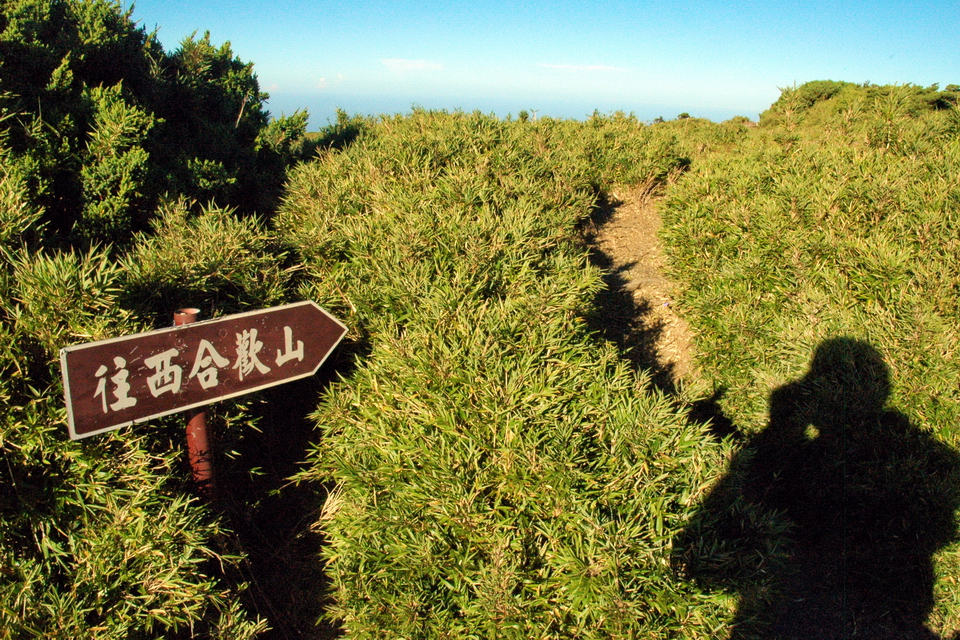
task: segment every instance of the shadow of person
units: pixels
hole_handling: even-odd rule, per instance
[[[957,537],[954,513],[958,505],[960,459],[954,450],[911,425],[903,414],[885,407],[890,390],[890,372],[875,348],[857,339],[841,338],[826,341],[817,348],[806,376],[777,389],[770,395],[768,427],[748,441],[732,460],[727,473],[713,488],[675,544],[674,566],[705,587],[738,591],[740,598],[731,638],[810,639],[858,638],[912,640],[938,638],[925,624],[933,606],[934,553]]]

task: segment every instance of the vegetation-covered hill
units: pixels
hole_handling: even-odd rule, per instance
[[[785,638],[849,633],[855,625],[877,637],[929,637],[927,623],[947,634],[959,625],[952,585],[957,578],[955,511],[960,480],[955,430],[960,364],[954,346],[957,334],[957,108],[955,91],[839,84],[841,91],[823,91],[823,83],[786,90],[757,129],[738,119],[721,125],[690,119],[644,126],[628,118],[595,118],[586,123],[498,122],[480,116],[419,114],[371,123],[350,147],[296,170],[278,224],[303,247],[306,237],[330,273],[313,295],[370,330],[366,367],[330,392],[315,417],[325,432],[306,477],[337,483],[321,522],[330,539],[326,559],[337,588],[333,612],[353,635],[467,635],[469,629],[495,629],[504,636],[768,637],[776,619]],[[491,232],[508,233],[509,212],[537,205],[514,186],[530,174],[524,138],[533,134],[536,153],[529,157],[577,168],[593,191],[688,170],[665,189],[662,207],[673,276],[684,285],[682,312],[695,326],[701,378],[685,381],[671,411],[650,419],[654,390],[628,394],[635,403],[625,414],[609,406],[620,379],[600,377],[605,395],[582,387],[589,374],[577,369],[575,377],[551,376],[572,365],[581,339],[565,325],[552,349],[541,335],[552,323],[541,316],[503,334],[516,307],[502,302],[523,294],[527,272],[538,295],[560,272],[521,271],[506,280],[512,287],[496,284],[500,269],[489,266],[524,257],[522,237],[501,258]],[[627,453],[602,438],[617,430],[648,449]],[[554,206],[549,191],[531,200],[542,208],[531,219],[548,220]],[[575,315],[594,318],[611,310],[588,305]],[[822,592],[806,609],[783,604]],[[632,475],[630,492],[603,501]],[[663,518],[663,538],[641,528]],[[528,451],[520,477],[508,463]],[[680,440],[664,446],[660,423]],[[732,447],[730,465],[717,464],[717,455]],[[644,514],[629,511],[636,503],[659,506]],[[706,434],[686,418],[710,420]],[[490,212],[503,212],[494,230],[488,230]],[[658,157],[668,164],[645,168],[645,158]],[[529,381],[514,397],[511,379]],[[407,240],[380,253],[391,237]],[[513,423],[529,440],[512,440]],[[570,512],[583,527],[563,526]],[[587,359],[603,355],[595,341]],[[374,184],[358,201],[349,195]],[[530,306],[563,311],[557,303]],[[513,551],[502,559],[496,543]]]
[[[771,619],[796,620],[811,610],[785,606],[789,596],[819,587],[829,611],[840,582],[798,579],[833,571],[813,553],[850,560],[857,573],[842,587],[859,598],[870,585],[908,585],[846,610],[878,637],[922,637],[924,624],[945,635],[960,626],[955,513],[958,500],[958,231],[960,124],[954,91],[823,82],[787,89],[755,127],[739,118],[721,125],[691,118],[648,125],[618,113],[580,122],[417,111],[406,116],[342,117],[319,135],[315,156],[304,157],[303,115],[269,121],[251,66],[202,37],[167,54],[113,1],[5,2],[0,23],[0,602],[0,637],[152,638],[310,635],[320,604],[347,637],[769,638]],[[350,326],[350,335],[327,370],[317,402],[272,393],[211,407],[222,493],[214,504],[200,502],[186,478],[180,417],[167,418],[76,442],[68,440],[57,352],[64,346],[159,327],[185,303],[210,316],[306,298],[318,301]],[[609,295],[582,236],[608,190],[644,184],[660,196],[673,277],[684,286],[680,310],[696,329],[699,378],[677,382],[669,396],[601,335]],[[264,554],[267,502],[294,493],[289,539]],[[267,433],[288,448],[289,470],[258,450]],[[321,556],[302,555],[311,520],[325,538]],[[271,562],[295,572],[266,581],[251,566]],[[318,429],[294,439],[307,402]],[[844,495],[855,500],[859,525],[843,519]],[[789,637],[817,637],[797,626],[779,630]],[[832,526],[853,556],[829,544]]]

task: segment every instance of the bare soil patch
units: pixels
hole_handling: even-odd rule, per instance
[[[657,208],[659,199],[651,195],[649,188],[642,186],[628,191],[613,192],[602,199],[593,222],[586,231],[587,240],[593,249],[594,262],[606,270],[606,279],[609,289],[598,302],[599,312],[593,323],[609,339],[617,343],[634,364],[651,371],[655,384],[672,392],[680,379],[688,379],[694,374],[693,335],[687,323],[676,314],[674,307],[675,284],[666,277],[663,247],[658,234],[662,222]]]

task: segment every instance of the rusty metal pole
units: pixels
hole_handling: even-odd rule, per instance
[[[212,458],[206,420],[206,413],[204,409],[190,410],[190,417],[186,429],[186,436],[188,451],[188,456],[194,480],[200,493],[208,499],[213,497],[215,487]],[[178,309],[174,314],[174,326],[181,326],[195,322],[199,316],[200,310],[195,308]]]

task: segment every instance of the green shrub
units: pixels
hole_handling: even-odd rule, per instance
[[[331,149],[337,150],[342,149],[355,141],[369,125],[369,121],[361,116],[351,116],[339,108],[336,112],[337,121],[328,125],[315,134],[309,134],[310,144],[320,151]]]
[[[167,56],[118,3],[104,0],[11,1],[0,6],[0,272],[0,548],[0,638],[252,638],[268,626],[239,603],[246,584],[231,536],[212,509],[193,497],[183,466],[181,419],[159,420],[78,442],[68,441],[58,353],[65,346],[133,333],[169,323],[170,313],[184,302],[203,305],[205,314],[271,304],[285,295],[292,270],[282,250],[255,216],[239,217],[227,205],[237,199],[267,215],[275,203],[287,168],[299,157],[306,113],[269,122],[251,66],[234,58],[228,46],[213,48],[208,39],[188,39],[177,53]],[[233,405],[209,411],[211,427],[223,434],[243,411]],[[220,199],[223,205],[193,205],[188,196]],[[163,212],[148,234],[158,208]]]
[[[201,38],[188,37],[171,55],[164,52],[154,38],[131,20],[130,13],[114,0],[17,0],[3,4],[0,15],[0,77],[5,91],[0,97],[0,130],[11,150],[10,158],[24,174],[32,206],[46,210],[48,229],[74,244],[127,244],[136,231],[145,230],[160,199],[182,197],[237,208],[240,212],[268,214],[276,207],[287,167],[302,156],[306,112],[270,121],[252,66],[235,58],[228,44],[213,47],[208,33]]]
[[[85,253],[17,254],[0,262],[4,274],[0,323],[0,461],[5,472],[0,501],[0,626],[3,637],[114,638],[157,638],[192,633],[214,637],[248,638],[266,625],[250,618],[236,603],[237,591],[220,583],[219,567],[240,561],[219,551],[223,532],[216,518],[187,494],[181,467],[180,444],[162,424],[134,433],[126,429],[80,443],[68,441],[57,351],[71,342],[111,337],[145,328],[116,305],[123,271],[102,251],[92,250]]]
[[[148,171],[149,153],[142,147],[155,119],[122,99],[122,86],[119,84],[107,89],[98,87],[86,92],[95,116],[80,176],[84,208],[74,230],[85,238],[124,239],[133,227],[132,215],[143,196],[143,183]]]
[[[184,201],[164,203],[150,233],[137,235],[137,243],[121,260],[123,279],[123,305],[135,309],[140,317],[152,318],[159,325],[166,324],[173,311],[185,307],[201,307],[205,316],[216,316],[286,302],[294,273],[298,270],[292,263],[290,250],[281,246],[256,218],[238,218],[232,210],[210,206],[193,215]]]
[[[340,621],[348,637],[671,637],[715,626],[730,612],[723,598],[709,598],[693,607],[695,588],[672,577],[668,548],[720,454],[668,399],[653,392],[611,349],[589,333],[583,319],[602,283],[577,239],[576,226],[589,216],[599,187],[615,176],[656,183],[678,167],[679,159],[670,142],[629,117],[598,117],[584,124],[545,119],[511,123],[476,114],[418,112],[408,117],[384,119],[370,125],[352,145],[295,171],[277,225],[289,243],[302,248],[312,272],[303,293],[340,313],[368,343],[354,373],[330,390],[315,416],[325,435],[301,479],[334,483],[320,523],[329,541],[324,553],[336,600],[328,615]]]
[[[26,177],[22,169],[11,157],[10,151],[0,145],[0,252],[7,262],[11,261],[15,252],[28,240],[37,236],[43,230],[39,222],[43,212],[31,203],[26,184]]]
[[[958,257],[960,148],[950,126],[951,110],[931,110],[924,100],[928,92],[915,87],[829,86],[827,92],[800,92],[800,98],[815,93],[821,102],[809,107],[803,127],[787,118],[793,96],[782,97],[780,119],[769,120],[734,148],[714,148],[696,159],[685,176],[670,189],[663,207],[664,233],[674,275],[685,284],[678,305],[696,330],[699,361],[708,382],[724,392],[717,409],[745,435],[759,434],[771,421],[771,394],[803,376],[818,346],[835,342],[870,345],[890,370],[892,391],[883,409],[898,410],[917,433],[951,456],[960,443],[956,426],[960,416],[960,355],[953,346],[960,335],[959,289],[955,266]],[[937,553],[935,594],[936,602],[928,624],[943,632],[957,628],[960,609],[952,588],[960,572],[956,543]],[[944,470],[898,478],[899,485],[940,491],[936,483],[951,472]],[[745,511],[737,526],[748,532],[756,517]],[[721,548],[709,562],[733,562]],[[830,102],[849,98],[849,107],[838,109]],[[925,506],[933,523],[936,500]],[[942,496],[957,490],[947,485]]]

